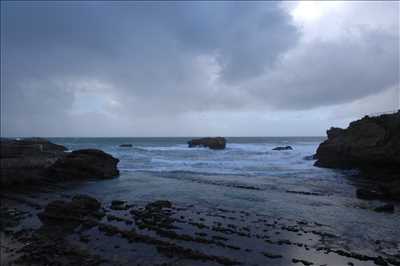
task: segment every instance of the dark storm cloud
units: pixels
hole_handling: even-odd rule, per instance
[[[272,106],[277,109],[303,109],[346,102],[383,90],[388,86],[398,83],[398,34],[368,30],[360,31],[361,38],[348,41],[301,43],[301,29],[293,23],[289,14],[276,2],[49,2],[1,2],[1,107],[2,131],[9,135],[22,134],[61,134],[74,126],[74,134],[79,134],[78,127],[87,125],[91,116],[93,128],[104,129],[104,120],[123,131],[127,122],[121,117],[138,116],[148,118],[155,124],[160,124],[168,116],[178,116],[186,113],[217,110],[239,111]],[[52,126],[58,123],[56,132]]]

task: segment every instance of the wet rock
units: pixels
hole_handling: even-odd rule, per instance
[[[189,141],[188,140],[188,144],[189,148],[196,147],[207,147],[211,149],[225,149],[226,145],[226,139],[222,137],[217,137],[211,138],[209,137],[207,138],[193,139]]]
[[[145,208],[147,210],[159,210],[163,208],[170,208],[172,207],[172,203],[170,201],[164,200],[157,200],[159,201],[155,201],[146,205]]]
[[[286,190],[286,193],[298,194],[303,195],[321,196],[323,195],[320,193],[315,192],[301,191]]]
[[[356,193],[357,198],[361,199],[370,200],[380,199],[383,198],[383,194],[379,192],[374,190],[364,189],[358,189],[357,188]]]
[[[304,160],[317,160],[317,158],[315,154],[314,154],[312,155],[311,155],[303,157]]]
[[[164,246],[157,246],[157,250],[162,254],[168,257],[179,257],[186,258],[194,260],[210,261],[214,261],[222,265],[236,265],[240,264],[239,262],[225,257],[213,256],[202,253],[198,251],[195,251],[190,249],[177,246],[173,245],[168,245]]]
[[[87,218],[98,218],[104,215],[100,212],[101,204],[96,199],[86,195],[78,195],[73,197],[71,201],[67,202],[62,200],[56,200],[49,203],[45,208],[43,212],[38,214],[41,221],[45,224],[72,223],[80,223],[84,222]]]
[[[374,263],[377,265],[383,266],[387,266],[389,265],[383,258],[379,256],[380,257],[376,257],[374,260]]]
[[[43,181],[46,178],[47,168],[60,158],[64,156],[66,148],[63,146],[52,143],[47,140],[39,138],[32,138],[17,140],[1,138],[0,143],[0,182],[2,187],[8,187],[16,185],[26,185]]]
[[[317,161],[315,165],[320,167],[337,168],[358,168],[367,173],[375,173],[381,177],[386,176],[390,176],[396,178],[400,172],[400,137],[400,111],[392,114],[386,114],[375,117],[366,116],[359,120],[350,123],[348,129],[332,128],[327,131],[328,139],[319,145],[316,153]]]
[[[42,231],[44,230],[32,233],[26,233],[22,236],[23,240],[26,244],[19,250],[17,252],[21,254],[12,265],[30,265],[34,266],[45,265],[57,265],[61,266],[74,265],[90,266],[99,265],[103,265],[107,262],[98,256],[90,254],[86,249],[80,249],[79,247],[75,246],[56,233],[51,231]],[[87,238],[83,237],[80,241],[86,243]]]
[[[131,144],[120,144],[119,147],[133,147],[133,145]]]
[[[120,205],[125,204],[125,201],[119,200],[112,200],[111,205]]]
[[[399,200],[400,202],[400,180],[394,180],[396,181],[387,182],[384,184],[382,184],[380,188],[385,197],[396,200]]]
[[[292,150],[294,149],[290,146],[278,146],[280,147],[276,147],[271,150],[275,150],[278,151],[287,150]]]
[[[267,252],[262,252],[262,254],[266,257],[271,259],[275,259],[282,258],[283,256],[278,254],[274,254]]]
[[[55,144],[43,138],[27,138],[16,140],[18,139],[11,139],[1,138],[0,141],[1,148],[0,151],[0,158],[18,158],[35,155],[53,155],[67,150],[67,148],[61,145]]]
[[[127,205],[125,201],[117,200],[113,200],[111,203],[111,207],[109,207],[113,210],[127,210],[131,207],[128,205]]]
[[[176,220],[171,217],[171,213],[169,208],[172,208],[172,203],[168,201],[160,200],[158,201],[152,202],[146,205],[144,209],[143,208],[135,209],[131,210],[130,212],[134,217],[136,225],[141,229],[146,229],[156,231],[161,228],[168,229],[172,229],[177,228],[171,224]]]
[[[16,227],[19,223],[24,217],[26,213],[23,212],[17,209],[5,207],[1,207],[0,210],[0,231],[4,231],[8,228]]]
[[[100,178],[104,179],[107,178],[111,178],[116,176],[120,173],[117,168],[117,164],[119,160],[104,152],[100,150],[92,149],[85,149],[83,150],[78,150],[74,151],[62,158],[56,161],[50,168],[50,175],[56,176],[56,177],[68,180],[73,179]]]
[[[302,263],[302,264],[307,266],[315,264],[313,263],[305,260],[293,258],[292,261],[294,263]]]
[[[69,153],[64,151],[68,150],[63,146],[52,143],[45,139],[37,138],[33,138],[18,140],[6,139],[2,138],[0,142],[0,181],[1,187],[13,188],[15,185],[24,186],[29,186],[33,184],[46,184],[53,182],[64,180],[95,178],[110,178],[118,175],[117,165],[118,159],[114,158],[110,155],[98,150],[80,150]]]
[[[394,213],[394,210],[395,208],[393,204],[386,204],[375,208],[374,211],[377,212],[381,212]]]

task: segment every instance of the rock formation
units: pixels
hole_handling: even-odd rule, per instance
[[[400,110],[396,113],[392,114],[387,114],[376,117],[365,117],[359,120],[352,122],[347,129],[332,128],[327,131],[328,139],[319,145],[316,154],[317,160],[315,164],[316,166],[332,168],[358,168],[362,170],[378,169],[382,174],[391,172],[400,173]]]
[[[119,175],[116,166],[119,160],[99,150],[80,150],[69,153],[64,151],[68,150],[63,146],[52,143],[45,139],[37,138],[30,138],[18,140],[1,138],[0,143],[0,171],[1,177],[0,182],[2,186],[7,187],[11,185],[25,185],[66,179],[99,178],[107,178]]]
[[[32,183],[42,179],[46,175],[47,169],[59,159],[65,155],[64,151],[67,150],[64,146],[54,144],[45,139],[37,138],[31,138],[27,139],[18,140],[8,139],[1,139],[0,144],[0,158],[1,184],[4,185]]]
[[[131,144],[120,144],[119,147],[133,147],[133,145]]]
[[[49,203],[45,208],[44,212],[38,214],[39,217],[44,224],[55,223],[65,223],[76,222],[80,223],[84,221],[88,217],[99,217],[104,216],[104,213],[100,212],[101,204],[96,199],[86,195],[75,195],[70,202],[68,202],[61,200],[56,200]]]
[[[278,151],[285,150],[292,150],[294,149],[290,146],[278,146],[280,147],[276,147],[271,150],[275,150]]]
[[[208,137],[209,138],[203,138],[190,140],[188,143],[189,148],[196,147],[207,147],[211,149],[225,149],[226,145],[226,139],[222,137],[216,137],[212,138]]]
[[[400,111],[392,114],[386,114],[375,117],[366,116],[359,120],[352,122],[347,129],[336,128],[332,128],[327,131],[328,139],[319,145],[315,156],[317,160],[315,165],[321,167],[347,169],[359,169],[364,176],[373,177],[378,181],[382,181],[378,192],[388,197],[400,200]],[[359,194],[365,194],[362,190]]]
[[[77,150],[70,153],[56,161],[49,169],[49,174],[58,178],[69,179],[82,179],[90,177],[91,178],[111,178],[120,174],[117,168],[117,164],[119,160],[104,152],[100,150],[92,149],[86,149],[84,150]]]

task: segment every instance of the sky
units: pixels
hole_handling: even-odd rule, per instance
[[[387,1],[367,2],[358,1],[252,2],[121,2],[1,1],[1,137],[31,136],[54,137],[95,137],[220,136],[323,136],[330,126],[347,127],[348,123],[365,115],[400,109],[400,55],[399,32],[400,3]]]

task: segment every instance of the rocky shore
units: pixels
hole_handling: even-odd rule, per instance
[[[1,184],[2,188],[8,188],[18,186],[27,186],[44,182],[52,182],[96,178],[111,178],[116,176],[120,173],[117,168],[117,164],[119,160],[104,152],[96,149],[77,150],[72,152],[68,152],[66,147],[52,143],[46,139],[38,138],[28,138],[19,140],[2,138],[0,141],[0,156]]]
[[[400,200],[400,110],[396,113],[382,115],[375,117],[366,116],[359,120],[352,122],[347,129],[336,128],[332,128],[327,131],[328,139],[319,145],[315,156],[317,160],[315,165],[321,167],[345,169],[359,169],[362,175],[375,180],[380,183],[378,191],[381,196]]]
[[[390,252],[398,244],[377,239],[369,241],[376,249],[375,254],[358,252],[348,248],[349,243],[345,236],[338,235],[331,227],[313,221],[286,219],[282,217],[269,216],[247,211],[218,208],[211,209],[193,205],[184,205],[165,200],[160,200],[149,202],[128,202],[120,199],[104,203],[87,195],[64,195],[62,198],[43,203],[39,209],[28,211],[22,211],[23,207],[3,209],[2,224],[2,239],[7,239],[8,247],[2,247],[5,260],[20,265],[332,265],[325,263],[333,261],[335,265],[400,265],[400,256]],[[4,223],[5,217],[14,222]]]
[[[0,190],[1,202],[0,217],[1,265],[147,265],[151,266],[172,265],[295,265],[400,265],[399,243],[383,235],[361,235],[360,239],[346,235],[345,225],[333,226],[310,215],[303,218],[275,214],[274,201],[265,201],[265,207],[262,211],[205,204],[199,204],[195,199],[189,203],[158,195],[144,201],[139,197],[128,200],[129,195],[118,190],[118,198],[105,199],[104,184],[96,197],[89,192],[79,193],[74,190],[57,189],[48,193],[38,193],[34,190],[15,192],[10,189],[17,185],[28,187],[32,184],[45,184],[71,180],[86,180],[90,178],[107,179],[118,175],[117,159],[99,150],[88,149],[68,152],[66,148],[43,139],[29,139],[17,140],[1,139],[1,149],[2,183],[6,189]],[[329,208],[331,194],[327,195],[320,191],[309,190],[305,187],[295,187],[281,192],[296,199],[296,208],[303,208],[305,204],[312,204],[312,208]],[[397,217],[398,211],[390,204],[381,205],[379,201],[372,203],[356,199],[345,204],[356,204],[347,210],[364,209],[378,219],[382,216]],[[246,195],[251,200],[259,200],[261,193],[278,195],[280,188],[260,188],[256,186],[233,184],[229,195]],[[356,194],[361,199],[386,199],[389,192],[380,187],[379,190],[358,190]],[[332,144],[332,136],[318,150],[316,157],[322,166],[327,155],[325,147]],[[216,148],[213,141],[206,139],[192,144],[209,147]],[[221,187],[223,183],[200,180],[197,183]],[[292,153],[288,147],[279,147],[272,153]],[[394,182],[393,175],[384,177],[385,182]],[[344,198],[338,197],[338,204],[345,202]],[[290,198],[275,196],[273,200]],[[250,191],[255,194],[247,194],[240,191]],[[350,167],[359,167],[358,163]],[[333,215],[328,210],[326,215]],[[122,180],[107,180],[111,182]]]

